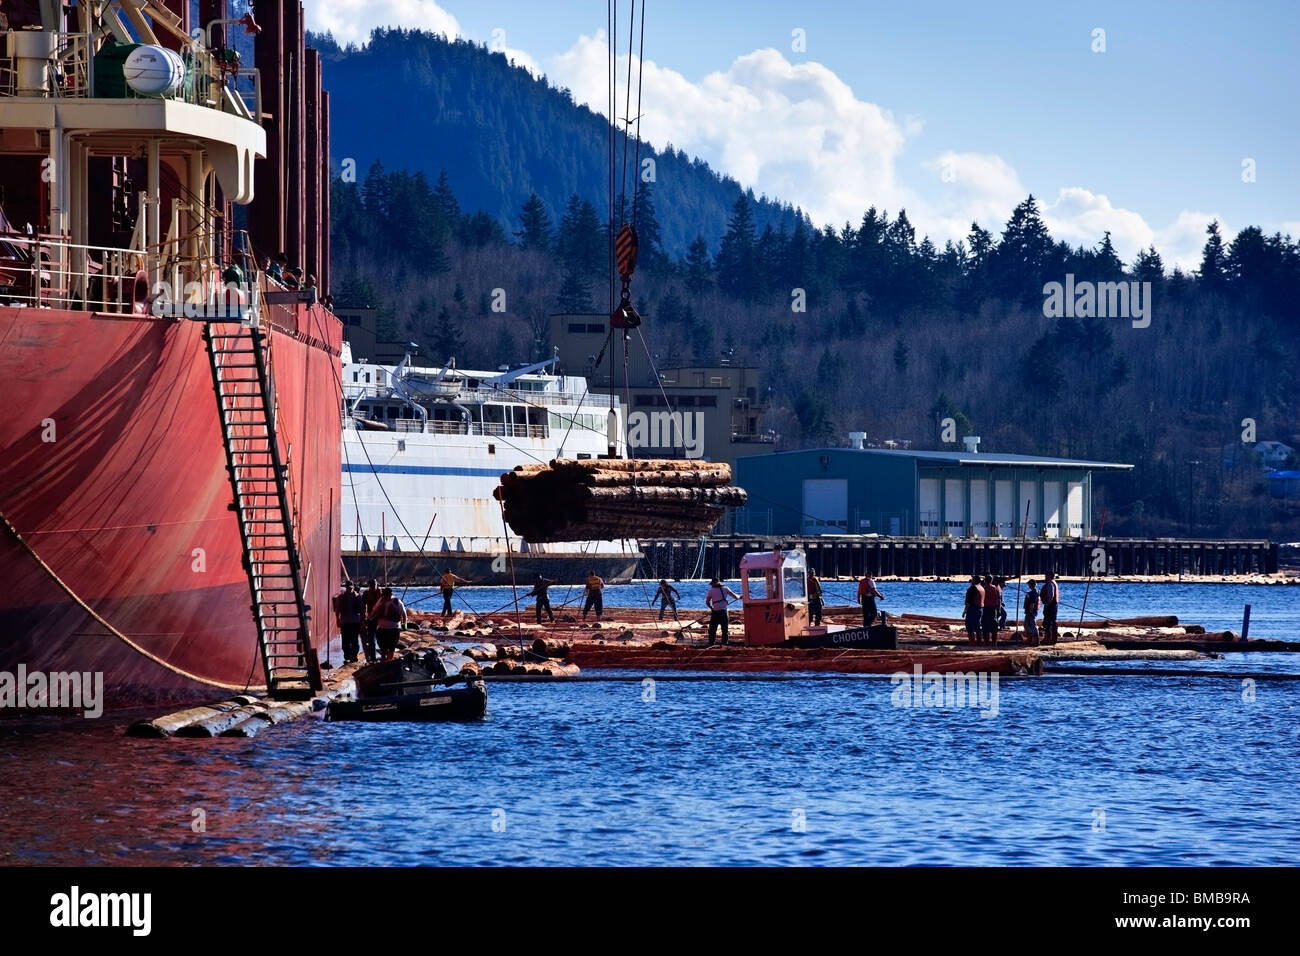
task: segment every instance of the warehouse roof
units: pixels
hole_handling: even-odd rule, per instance
[[[852,448],[818,448],[772,453],[776,455],[792,455],[834,452],[909,458],[928,463],[951,465],[1000,465],[1026,467],[1065,468],[1100,470],[1130,470],[1135,466],[1128,464],[1027,455],[984,452],[952,451],[931,451],[906,449]],[[761,456],[751,456],[740,461],[752,460]]]

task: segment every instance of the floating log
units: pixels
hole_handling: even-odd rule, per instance
[[[1034,650],[973,652],[941,651],[887,651],[829,648],[811,648],[718,646],[705,648],[677,645],[659,649],[649,646],[602,645],[582,643],[573,645],[569,661],[585,669],[644,669],[720,671],[790,672],[804,671],[881,674],[910,673],[919,664],[925,673],[974,672],[997,673],[1006,676],[1041,673],[1041,658]]]
[[[174,734],[180,737],[216,737],[226,730],[252,717],[264,715],[267,706],[260,702],[255,704],[245,704],[223,713],[190,723],[179,728]]]
[[[1086,629],[1098,629],[1120,625],[1138,627],[1175,627],[1179,625],[1178,617],[1171,615],[1164,616],[1145,616],[1112,619],[1086,620],[1081,625]],[[897,620],[906,623],[920,623],[941,625],[964,626],[963,619],[909,613],[902,613],[897,616]],[[1066,616],[1058,616],[1058,626],[1077,628],[1080,623],[1076,620],[1071,620]],[[855,607],[850,607],[836,613],[848,613],[861,610]],[[1015,620],[1014,615],[1009,615],[1009,624]],[[824,609],[824,615],[830,609]]]
[[[262,729],[271,725],[264,713],[251,716],[232,726],[222,731],[218,736],[225,737],[252,738]]]
[[[252,698],[238,698],[190,708],[147,721],[138,721],[128,727],[127,735],[135,737],[162,737],[174,735],[182,728],[194,722],[215,717],[239,707]]]

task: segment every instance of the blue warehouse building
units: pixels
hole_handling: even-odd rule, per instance
[[[926,451],[868,448],[821,448],[752,456],[737,461],[737,483],[749,492],[748,506],[735,514],[735,530],[740,533],[786,535],[853,534],[969,538],[1015,537],[1023,531],[1030,538],[1076,538],[1093,536],[1092,472],[1130,470],[1132,465],[1082,460],[969,451]]]

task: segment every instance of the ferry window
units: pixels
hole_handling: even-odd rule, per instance
[[[604,324],[599,323],[597,324],[588,324],[586,328],[588,333],[599,334],[603,334],[605,330]]]
[[[353,383],[358,382],[359,378],[359,374],[356,370],[353,373]]]
[[[489,443],[487,447],[488,449],[488,454],[493,455],[496,453],[496,447],[494,443]]]
[[[708,395],[706,396],[699,396],[697,400],[697,405],[700,407],[717,407],[717,395]]]
[[[568,332],[572,334],[586,333],[587,329],[585,323],[569,323],[568,328]]]

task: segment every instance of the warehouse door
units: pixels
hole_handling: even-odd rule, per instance
[[[939,480],[934,478],[920,478],[919,483],[918,533],[922,536],[935,537],[939,536],[940,501]]]
[[[1084,532],[1084,487],[1082,482],[1069,482],[1067,486],[1066,512],[1067,532],[1069,537],[1082,537]]]
[[[944,521],[948,534],[954,537],[964,536],[966,527],[965,506],[965,482],[961,479],[945,479],[945,510]]]
[[[1023,512],[1019,515],[1015,514],[1013,499],[1013,488],[1011,480],[996,480],[995,485],[995,497],[997,528],[998,532],[1005,537],[1015,537],[1017,524],[1023,521]]]
[[[1061,537],[1062,513],[1062,483],[1058,481],[1043,481],[1045,536],[1051,538]]]
[[[803,479],[803,534],[842,534],[848,531],[848,479]]]
[[[1038,516],[1041,502],[1035,500],[1036,494],[1036,486],[1030,482],[1022,482],[1020,486],[1021,490],[1021,499],[1018,506],[1015,519],[1017,523],[1025,526],[1021,531],[1025,537],[1037,537],[1039,532]]]
[[[977,537],[987,537],[991,534],[989,484],[987,480],[975,479],[970,482],[970,510],[971,522],[974,533]]]

